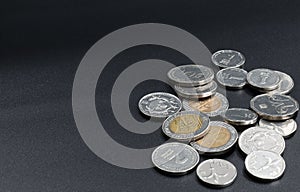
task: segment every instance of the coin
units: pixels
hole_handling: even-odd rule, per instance
[[[240,148],[244,153],[249,154],[253,151],[257,151],[262,150],[272,151],[277,153],[280,154],[284,151],[285,147],[285,142],[282,136],[275,131],[273,130],[269,130],[264,128],[258,127],[254,127],[247,129],[241,133],[238,142]]]
[[[209,125],[209,130],[208,132],[205,136],[194,142],[191,142],[191,146],[195,148],[200,154],[220,154],[224,153],[230,149],[236,142],[238,137],[238,134],[235,128],[228,124],[223,122],[217,121],[211,121]]]
[[[171,173],[185,173],[193,169],[199,162],[199,155],[197,151],[190,146],[186,144],[174,142],[170,142],[172,143],[166,143],[161,145],[154,150],[152,154],[152,161],[155,166],[161,170]]]
[[[261,91],[270,91],[275,89],[279,87],[280,79],[279,75],[275,72],[271,70],[267,69],[257,69],[250,71],[247,75],[247,80],[250,85],[256,88]]]
[[[241,67],[245,62],[245,57],[240,52],[233,50],[220,50],[216,52],[212,55],[212,62],[217,66],[222,67],[220,68],[237,67]]]
[[[197,139],[201,137],[207,133],[209,124],[209,117],[197,111],[183,111],[168,117],[164,122],[162,126],[163,131],[168,137],[179,140],[185,140],[183,141]]]
[[[294,115],[299,109],[299,105],[297,101],[291,97],[286,95],[276,94],[262,94],[264,95],[259,95],[253,98],[250,102],[250,106],[261,118],[269,120],[285,120],[290,118],[294,116]]]
[[[195,86],[199,86],[204,85],[212,81],[214,77],[214,73],[212,69],[208,67],[201,65],[191,64],[193,65],[184,65],[173,68],[167,74],[170,81],[177,85],[190,87]]]
[[[234,125],[240,126],[245,125],[252,125],[256,123],[258,118],[258,115],[252,111],[248,109],[240,108],[231,108],[227,110],[222,116],[226,122],[231,124]]]
[[[297,130],[297,124],[295,120],[291,119],[290,119],[283,121],[269,121],[261,119],[259,122],[259,126],[265,128],[271,129],[276,131],[276,132],[280,134],[284,137],[288,137],[292,134]]]
[[[292,78],[290,77],[292,76],[290,76],[285,73],[277,71],[275,71],[279,76],[281,80],[279,84],[279,87],[276,89],[268,93],[272,94],[277,93],[282,94],[286,94],[290,93],[294,86],[294,82]]]
[[[216,94],[206,99],[200,100],[188,100],[184,99],[183,102],[183,106],[185,110],[194,110],[199,111],[211,117],[214,117],[222,114],[228,109],[229,105],[229,103],[226,97],[223,95],[219,93],[216,93]]]
[[[238,68],[226,68],[221,70],[217,73],[216,77],[219,83],[224,86],[232,88],[241,88],[246,85],[247,72],[245,70]]]
[[[162,118],[167,117],[180,111],[182,106],[181,100],[175,96],[171,94],[162,92],[154,92],[156,93],[152,93],[148,94],[141,98],[138,105],[141,112],[146,115],[148,116]]]
[[[211,96],[215,94],[218,86],[217,87],[217,83],[214,81],[211,82],[205,85],[196,87],[183,87],[176,85],[174,87],[175,90],[179,96],[186,98],[196,99],[199,98],[203,98]]]
[[[277,153],[270,151],[253,151],[246,157],[245,162],[245,166],[247,171],[252,175],[258,178],[263,179],[273,180],[279,178],[284,172],[286,165],[284,159]]]

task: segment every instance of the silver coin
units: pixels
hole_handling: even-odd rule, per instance
[[[285,120],[290,118],[294,116],[295,114],[299,109],[299,105],[297,101],[291,97],[286,95],[276,94],[262,94],[264,95],[259,95],[253,98],[250,102],[250,106],[261,118],[269,120]]]
[[[153,151],[152,156],[152,161],[155,166],[161,170],[171,173],[179,174],[181,173],[185,173],[193,169],[199,162],[199,155],[197,151],[190,146],[182,143],[173,142],[171,143],[162,144]]]
[[[285,73],[277,71],[275,71],[279,76],[281,80],[279,84],[279,87],[276,89],[268,93],[272,94],[277,93],[282,94],[286,94],[290,93],[294,86],[294,82],[292,78],[290,77],[292,76],[290,76]]]
[[[216,77],[219,83],[224,86],[232,88],[241,88],[246,85],[247,71],[244,70],[239,68],[226,68],[221,70],[217,73]]]
[[[146,95],[140,99],[139,104],[139,108],[142,113],[148,116],[162,118],[164,118],[176,113],[181,110],[182,106],[181,100],[175,96],[171,94],[162,92],[154,92],[156,93],[151,93]]]
[[[214,77],[214,73],[212,69],[208,67],[201,65],[191,64],[193,65],[184,65],[173,68],[167,73],[168,77],[171,81],[172,82],[177,85],[190,87],[195,86],[199,86],[204,85],[212,81]]]
[[[232,126],[226,123],[218,121],[211,121],[209,125],[209,130],[207,134],[198,140],[190,143],[192,147],[193,147],[201,154],[212,154],[217,155],[222,154],[226,152],[233,147],[236,142],[238,138],[238,134],[235,128]]]
[[[219,50],[212,55],[212,62],[217,66],[222,68],[235,67],[241,67],[245,62],[245,57],[240,52],[233,50]]]
[[[238,142],[240,148],[245,154],[249,154],[253,151],[257,151],[262,150],[272,151],[277,153],[280,154],[284,151],[285,147],[285,142],[282,136],[275,131],[273,130],[269,130],[265,128],[257,127],[254,127],[247,129],[241,133]]]
[[[252,111],[248,109],[240,108],[230,108],[222,115],[223,119],[228,123],[239,126],[246,125],[252,125],[256,123],[258,118],[258,115]]]
[[[196,87],[183,87],[176,85],[174,87],[175,90],[179,96],[190,99],[194,99],[203,98],[211,96],[215,94],[218,86],[216,82],[214,81],[211,82],[205,85]]]
[[[245,160],[245,166],[247,171],[252,175],[258,178],[271,180],[278,179],[284,172],[286,165],[284,159],[277,153],[270,151],[254,151],[248,155]]]
[[[284,138],[288,137],[292,134],[297,130],[297,124],[295,120],[291,119],[290,119],[283,121],[269,121],[261,119],[259,122],[259,126],[265,128],[274,130],[278,133],[282,135]]]
[[[233,183],[237,176],[237,170],[235,166],[230,162],[222,159],[209,159],[200,163],[196,171],[198,178],[202,181],[210,185],[216,186],[219,187],[224,187],[229,185]]]
[[[265,69],[257,69],[250,71],[247,75],[247,80],[250,85],[262,91],[270,91],[275,89],[279,87],[280,79],[279,75],[274,71],[273,70]]]

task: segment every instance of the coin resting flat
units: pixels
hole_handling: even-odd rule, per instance
[[[239,89],[246,85],[247,72],[245,70],[238,68],[226,68],[221,70],[217,73],[216,77],[219,83],[224,86],[231,88],[235,88]]]
[[[233,50],[219,50],[212,55],[212,63],[219,67],[223,68],[236,67],[241,67],[245,62],[245,57],[240,52]]]
[[[269,69],[254,69],[247,74],[247,80],[249,84],[261,91],[270,91],[275,89],[279,87],[280,79],[279,75],[276,72]]]
[[[292,134],[297,130],[297,124],[295,120],[291,119],[290,119],[283,121],[269,121],[262,119],[259,122],[259,126],[263,128],[265,128],[273,130],[280,134],[284,137],[286,138],[288,137]]]
[[[178,95],[184,98],[193,99],[203,98],[211,96],[215,94],[218,86],[216,82],[214,81],[211,82],[205,85],[196,87],[184,87],[176,85],[175,84],[174,88]]]
[[[258,115],[252,111],[248,109],[240,108],[230,108],[222,115],[223,119],[228,123],[239,126],[246,125],[251,125],[255,124],[258,118]]]

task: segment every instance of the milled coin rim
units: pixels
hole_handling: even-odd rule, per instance
[[[210,87],[206,89],[209,91],[203,92],[198,92],[196,91],[188,93],[181,90],[182,89],[186,88],[193,89],[192,87],[184,87],[177,85],[174,86],[174,88],[177,94],[182,97],[184,98],[191,99],[205,98],[214,95],[216,93],[218,86],[216,82],[215,81],[211,81],[211,82],[202,86],[208,86]],[[197,89],[197,87],[194,87],[194,89]]]
[[[237,68],[243,66],[245,64],[246,60],[245,56],[240,52],[235,50],[225,49],[224,50],[220,50],[215,52],[212,56],[211,59],[212,63],[219,67],[224,68]],[[237,53],[240,58],[241,58],[241,62],[238,64],[237,65],[228,67],[228,66],[221,64],[216,60],[216,56],[217,56],[222,53],[233,53],[233,52]]]
[[[248,72],[245,70],[240,68],[228,67],[229,68],[225,68],[217,72],[216,77],[217,81],[222,85],[226,87],[233,88],[243,88],[247,83],[247,76]],[[244,74],[245,76],[245,81],[242,83],[238,85],[234,85],[227,83],[226,83],[220,79],[223,79],[221,78],[220,78],[220,74],[224,72],[225,71],[227,70],[235,70],[240,72]]]
[[[274,70],[263,68],[259,68],[252,70],[249,72],[248,71],[247,78],[247,82],[253,87],[259,89],[257,90],[266,91],[271,91],[277,89],[279,87],[280,79],[279,74],[277,74]],[[255,71],[259,71],[259,70],[263,71],[267,71],[271,73],[275,76],[277,76],[277,78],[276,82],[272,85],[265,86],[261,86],[257,84],[253,81],[252,82],[251,76],[254,72]]]
[[[222,116],[222,117],[224,120],[226,122],[230,124],[237,125],[237,126],[244,125],[252,125],[256,123],[258,119],[258,114],[251,110],[246,108],[229,108]],[[256,117],[250,120],[244,121],[246,120],[240,120],[228,119],[230,118],[226,117],[226,113],[232,110],[245,111],[252,112],[255,116]]]

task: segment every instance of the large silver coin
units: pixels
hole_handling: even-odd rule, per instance
[[[193,169],[199,162],[199,155],[197,151],[190,146],[182,143],[173,142],[171,143],[162,144],[153,151],[152,156],[152,161],[155,166],[161,170],[171,173],[179,174],[181,173],[185,173]]]
[[[197,175],[201,181],[202,181],[210,185],[213,185],[219,187],[224,187],[229,185],[234,182],[237,176],[237,170],[235,166],[230,162],[222,159],[208,159],[208,160],[201,162],[196,171]]]
[[[164,118],[176,113],[181,110],[182,106],[181,100],[175,96],[171,94],[162,92],[154,92],[156,93],[151,93],[141,98],[139,102],[139,108],[142,113],[148,116],[162,118]]]
[[[273,70],[265,69],[256,69],[251,71],[250,71],[247,76],[247,80],[250,85],[256,88],[261,91],[270,91],[275,89],[279,87],[280,79],[279,75],[274,71]]]
[[[246,125],[252,125],[256,123],[258,118],[258,115],[252,111],[248,109],[240,108],[230,108],[222,115],[223,119],[228,123],[239,126]]]
[[[240,148],[244,153],[249,154],[253,151],[257,151],[262,150],[272,151],[277,153],[280,154],[284,151],[285,147],[285,142],[282,136],[275,131],[273,130],[269,130],[265,128],[257,127],[254,127],[247,129],[241,133],[238,142]]]
[[[208,67],[201,65],[191,64],[193,65],[184,65],[173,68],[167,74],[169,79],[175,84],[182,86],[192,87],[193,86],[199,86],[204,85],[212,81],[214,77],[214,73],[212,69]]]
[[[247,171],[252,175],[258,178],[263,179],[273,180],[279,178],[284,172],[286,166],[285,163],[284,159],[277,153],[269,151],[254,151],[248,155],[245,160],[245,166]]]
[[[212,55],[212,62],[217,66],[222,67],[220,68],[237,67],[241,67],[245,62],[245,58],[240,52],[232,50],[220,50],[216,52]]]
[[[250,102],[250,107],[260,116],[264,119],[271,120],[283,120],[288,119],[294,116],[294,115],[299,109],[299,105],[297,101],[291,97],[286,95],[276,94],[271,95],[269,94],[262,94],[264,95],[259,95],[253,98]]]
[[[261,119],[259,122],[259,126],[265,128],[274,130],[278,133],[282,135],[284,138],[288,137],[292,134],[297,130],[297,124],[295,120],[291,119],[290,119],[283,121],[269,121]]]
[[[205,85],[196,87],[184,87],[176,85],[174,87],[175,90],[179,96],[190,99],[194,99],[203,98],[211,96],[215,94],[218,86],[216,82],[214,81],[211,82]]]
[[[272,94],[277,93],[282,94],[286,94],[290,93],[294,86],[294,82],[292,78],[290,77],[292,76],[290,76],[285,73],[277,71],[275,71],[279,76],[281,80],[279,84],[279,87],[276,89],[268,93]]]
[[[238,68],[226,68],[221,70],[217,73],[216,77],[219,83],[224,86],[232,88],[241,88],[246,85],[247,72],[245,70]]]

